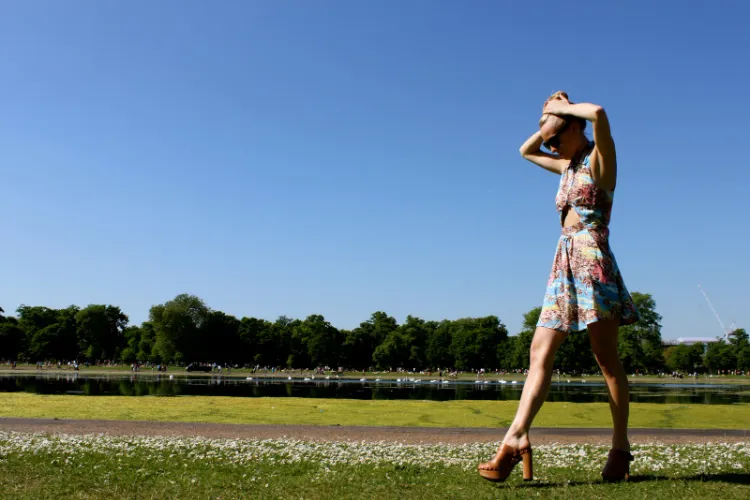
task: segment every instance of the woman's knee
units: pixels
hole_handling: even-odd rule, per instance
[[[618,322],[612,321],[602,321],[596,323],[590,324],[588,328],[590,341],[592,350],[597,362],[602,369],[609,369],[614,370],[620,362],[618,348]]]
[[[605,377],[615,376],[618,372],[622,370],[622,366],[620,358],[616,351],[614,353],[594,354],[596,361]]]
[[[530,347],[530,367],[532,367],[542,363],[545,357],[545,348],[543,343],[533,340]]]
[[[616,342],[597,342],[592,339],[591,345],[594,356],[602,372],[606,376],[616,375],[615,374],[622,369],[621,361],[619,355]]]
[[[554,357],[560,345],[566,336],[564,332],[539,327],[536,331],[530,347],[530,367],[538,366],[551,366],[554,360]]]

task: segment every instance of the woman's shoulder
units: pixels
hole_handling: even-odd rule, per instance
[[[590,161],[591,155],[594,150],[594,141],[589,141],[585,148],[582,149],[576,156],[572,158],[568,166],[568,169],[571,169],[575,172],[579,172],[582,170],[590,170]]]
[[[581,163],[585,164],[587,166],[589,165],[591,156],[594,150],[595,146],[595,141],[591,140],[584,149],[582,154]]]

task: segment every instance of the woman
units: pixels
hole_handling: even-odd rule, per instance
[[[555,353],[570,332],[588,330],[593,352],[606,380],[614,429],[611,449],[602,474],[605,480],[627,479],[632,458],[627,432],[629,411],[628,381],[617,351],[618,327],[636,322],[638,318],[637,310],[625,285],[608,242],[609,232],[608,227],[616,182],[616,153],[606,113],[600,106],[586,103],[572,104],[565,92],[556,92],[545,103],[539,129],[520,148],[521,155],[528,160],[562,177],[555,201],[561,218],[562,232],[554,259],[540,316],[530,349],[530,368],[516,415],[493,459],[478,466],[480,476],[492,481],[504,481],[518,462],[523,461],[523,480],[533,479],[532,456],[529,434],[531,423],[548,395]],[[593,141],[589,141],[584,133],[587,120],[593,125]],[[552,153],[546,153],[539,148],[543,145]]]

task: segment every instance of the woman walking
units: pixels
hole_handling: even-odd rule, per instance
[[[493,459],[478,466],[479,474],[490,481],[504,481],[518,463],[523,461],[523,480],[533,479],[532,452],[529,436],[531,424],[548,394],[555,354],[569,333],[587,330],[596,360],[606,380],[613,423],[612,447],[601,475],[606,481],[627,479],[632,458],[628,436],[629,396],[628,381],[617,350],[618,326],[635,323],[638,318],[637,310],[625,285],[609,243],[609,225],[617,174],[616,152],[606,113],[601,106],[586,103],[572,104],[565,92],[556,92],[545,102],[538,130],[520,147],[523,158],[561,176],[559,187],[555,201],[562,225],[562,233],[557,246],[540,316],[530,349],[530,367],[516,415]],[[587,121],[592,123],[593,141],[588,140],[584,133]],[[540,150],[542,145],[552,153]]]

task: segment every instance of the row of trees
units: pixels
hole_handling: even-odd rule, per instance
[[[746,373],[750,372],[750,344],[748,340],[748,335],[744,329],[737,329],[727,342],[720,342],[710,343],[706,346],[699,343],[691,345],[680,345],[668,347],[664,352],[665,364],[671,370],[690,373],[706,371],[712,373],[741,371]]]
[[[377,312],[353,330],[338,330],[321,315],[311,315],[303,320],[282,316],[273,321],[249,317],[238,318],[210,308],[197,296],[182,294],[167,302],[151,307],[148,322],[130,326],[128,317],[118,306],[106,305],[73,306],[63,309],[24,305],[18,308],[16,317],[0,316],[0,359],[39,361],[46,360],[70,360],[166,363],[213,362],[232,365],[307,368],[319,366],[343,366],[350,369],[404,369],[517,370],[528,368],[529,350],[540,308],[525,313],[522,331],[511,337],[498,316],[431,321],[409,316],[402,325],[384,312]],[[675,370],[689,371],[705,369],[749,369],[750,348],[743,330],[733,340],[734,344],[711,344],[706,353],[703,346],[678,346],[665,350],[661,338],[661,318],[651,295],[634,292],[633,296],[642,317],[638,323],[620,329],[619,349],[627,372],[653,373]],[[598,370],[586,332],[571,334],[562,346],[556,360],[556,368],[567,373],[590,373]]]

